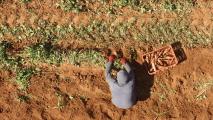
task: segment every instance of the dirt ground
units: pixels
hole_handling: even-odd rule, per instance
[[[68,64],[63,64],[59,67],[43,65],[41,73],[33,76],[30,80],[30,86],[26,92],[20,91],[17,85],[13,80],[14,74],[9,71],[0,70],[0,119],[3,120],[87,120],[161,120],[169,119],[174,120],[213,120],[213,91],[213,86],[207,87],[209,82],[213,82],[213,50],[211,47],[207,48],[198,47],[196,48],[184,48],[186,53],[187,59],[173,68],[165,71],[154,76],[147,75],[144,66],[138,61],[131,63],[136,74],[137,91],[138,99],[137,103],[131,108],[127,110],[123,110],[115,107],[111,102],[111,95],[107,84],[104,77],[104,68],[79,67]],[[30,4],[24,5],[17,4],[18,0],[9,0],[0,6],[0,23],[6,23],[12,26],[24,23],[33,26],[38,19],[42,19],[59,24],[68,24],[72,22],[76,24],[87,24],[92,14],[78,13],[80,14],[66,13],[59,9],[55,9],[55,4],[56,0],[47,0],[41,3],[33,0]],[[188,19],[192,21],[191,26],[193,28],[201,30],[207,35],[211,36],[212,20],[208,13],[212,13],[212,3],[208,9],[194,9]],[[138,25],[142,22],[149,22],[153,18],[158,18],[158,21],[173,20],[178,16],[174,13],[140,14],[129,11],[118,17],[117,21],[123,21],[133,16],[138,18]],[[65,42],[60,43],[66,47],[71,43],[76,44],[76,48],[84,47],[85,48],[94,48],[93,42],[89,44],[78,41]],[[30,41],[19,41],[17,46],[20,48],[33,43],[31,39]],[[25,102],[21,102],[17,97],[23,94],[28,94],[29,98]],[[140,45],[136,43],[123,43],[122,46],[126,44],[135,46],[135,49],[140,49]],[[112,19],[107,16],[97,14],[96,19]],[[58,107],[63,103],[61,109]],[[12,38],[9,40],[14,42]]]
[[[212,80],[213,72],[213,59],[212,61],[213,53],[213,49],[198,48],[200,49],[186,49],[187,60],[181,63],[177,66],[155,76],[144,78],[144,70],[143,66],[138,66],[135,70],[136,74],[137,88],[139,99],[136,105],[127,110],[118,109],[110,101],[111,98],[107,83],[105,81],[104,74],[104,70],[99,68],[81,68],[68,65],[63,65],[59,68],[52,67],[47,69],[45,66],[42,73],[31,78],[31,86],[27,92],[30,94],[30,99],[27,103],[17,101],[17,95],[21,92],[17,92],[17,86],[10,81],[8,76],[13,76],[8,71],[1,71],[0,88],[1,89],[0,96],[0,116],[2,120],[8,120],[15,119],[26,120],[31,119],[35,120],[39,119],[56,120],[68,119],[73,120],[85,120],[96,119],[100,120],[103,119],[116,120],[120,119],[125,120],[158,119],[185,119],[208,120],[213,119],[213,106],[212,102],[213,98],[212,94],[213,88],[206,90],[207,99],[197,100],[196,97],[200,91],[196,89],[196,85],[201,82],[207,82],[208,80]],[[72,99],[68,99],[65,107],[60,110],[57,106],[57,102],[56,90],[61,92],[64,99],[69,96],[72,96]],[[164,93],[165,98],[159,96]]]

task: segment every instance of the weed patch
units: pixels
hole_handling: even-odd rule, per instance
[[[195,96],[196,100],[202,100],[207,99],[207,92],[212,86],[213,88],[213,80],[210,80],[210,81],[199,83],[197,84],[195,88],[197,88],[195,89],[199,91],[199,93]]]
[[[24,68],[26,69],[22,69],[16,72],[16,80],[15,80],[19,87],[19,89],[24,90],[25,90],[29,87],[30,83],[29,79],[30,79],[33,74],[35,74],[35,69],[33,68]]]

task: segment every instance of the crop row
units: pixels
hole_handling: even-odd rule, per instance
[[[103,67],[105,63],[105,59],[100,52],[99,52],[95,50],[89,50],[73,51],[75,50],[60,51],[54,48],[55,47],[50,44],[52,43],[40,43],[27,47],[22,51],[17,52],[19,53],[12,54],[12,46],[13,46],[10,42],[6,41],[4,41],[0,43],[0,67],[1,69],[8,70],[16,74],[15,80],[19,86],[20,90],[26,90],[28,87],[30,83],[29,82],[30,77],[34,74],[36,74],[40,71],[39,68],[43,63],[51,65],[58,66],[61,64],[66,63],[72,64],[78,66],[96,66]]]
[[[98,14],[104,13],[107,14],[122,14],[121,9],[124,7],[129,7],[129,8],[142,13],[150,12],[148,13],[162,11],[167,11],[182,12],[189,8],[197,5],[197,2],[194,0],[152,0],[148,1],[134,0],[92,0],[58,0],[55,4],[54,6],[57,8],[61,9],[66,12],[72,12],[76,13],[83,12],[88,12]],[[25,4],[29,4],[32,0],[20,0],[17,2]],[[95,9],[94,9],[93,5],[95,4],[98,3],[99,5],[99,7]],[[0,5],[8,1],[5,0],[0,0]],[[42,4],[43,1],[38,1]]]
[[[0,25],[0,39],[4,40],[8,39],[16,40],[14,41],[35,40],[41,42],[47,41],[56,42],[62,40],[68,40],[67,38],[75,40],[87,41],[91,41],[95,44],[104,44],[117,41],[134,40],[140,41],[148,44],[152,43],[157,44],[164,44],[171,43],[177,41],[183,42],[187,46],[192,47],[198,45],[198,44],[206,46],[211,45],[213,40],[212,36],[212,32],[211,35],[204,34],[206,33],[201,30],[197,29],[196,30],[192,30],[188,21],[181,18],[176,19],[168,22],[158,22],[157,20],[153,20],[152,22],[144,24],[143,22],[140,26],[136,25],[137,20],[135,19],[126,22],[122,22],[116,25],[112,22],[110,23],[102,21],[93,20],[87,25],[81,25],[77,26],[73,24],[65,25],[59,25],[42,20],[39,20],[37,27],[33,27],[28,25],[19,25],[14,27],[10,27],[5,24]]]

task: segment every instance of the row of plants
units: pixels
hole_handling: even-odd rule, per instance
[[[66,12],[72,12],[76,13],[83,12],[89,12],[97,14],[103,13],[112,14],[122,14],[121,9],[124,7],[129,7],[134,10],[143,13],[148,12],[167,11],[172,11],[180,13],[188,9],[197,5],[197,2],[194,0],[152,0],[148,1],[134,0],[112,0],[114,1],[106,0],[94,0],[90,1],[86,0],[59,0],[55,3],[55,7],[61,9]],[[33,0],[19,0],[19,3],[23,4],[27,4],[31,2]],[[95,3],[99,3],[99,8],[94,10],[93,6]],[[0,0],[0,4],[2,4],[6,2],[5,0]]]
[[[137,0],[116,0],[112,1],[108,0],[101,0],[95,1],[97,0],[92,1],[82,0],[61,0],[56,3],[56,7],[61,9],[67,12],[71,11],[77,13],[82,12],[86,12],[86,11],[94,13],[103,13],[116,14],[120,14],[120,9],[124,7],[130,7],[130,8],[140,12],[142,13],[146,12],[163,11],[170,11],[181,12],[191,7],[196,6],[196,1],[192,0],[183,0],[185,1],[177,0],[179,1],[173,0],[164,0],[166,1],[158,0],[145,1]],[[95,11],[91,6],[95,3],[96,3],[99,2],[100,4],[100,6]]]
[[[1,69],[12,71],[16,75],[14,79],[14,80],[18,85],[20,90],[26,90],[30,84],[29,80],[34,74],[38,74],[40,70],[39,68],[43,63],[51,65],[59,66],[60,64],[67,63],[72,64],[78,66],[88,66],[92,65],[95,66],[104,67],[105,62],[105,58],[101,55],[101,53],[95,50],[85,50],[77,51],[71,50],[61,51],[57,49],[50,43],[44,42],[46,43],[38,43],[25,48],[23,51],[18,51],[18,53],[12,54],[12,45],[10,42],[6,41],[2,41],[0,44],[0,65]]]
[[[11,27],[7,25],[0,25],[0,38],[3,39],[9,39],[7,38],[13,39],[16,41],[32,40],[43,41],[48,41],[57,42],[61,40],[65,40],[72,39],[77,41],[78,40],[93,42],[95,44],[104,44],[117,41],[134,40],[140,41],[148,44],[152,43],[157,44],[166,44],[171,43],[175,41],[179,41],[183,43],[189,47],[193,47],[197,45],[202,45],[206,46],[211,45],[213,40],[212,35],[208,35],[203,31],[198,29],[194,30],[191,29],[189,21],[181,18],[178,18],[172,21],[162,22],[158,22],[157,18],[152,20],[154,21],[147,23],[142,23],[140,26],[136,25],[137,20],[133,18],[134,19],[114,25],[114,22],[109,22],[93,20],[87,25],[80,25],[78,26],[73,24],[65,25],[59,25],[42,20],[39,19],[38,26],[34,28],[28,25],[19,25],[15,27]]]
[[[23,58],[19,57],[21,56],[16,56],[10,55],[8,50],[10,49],[12,44],[6,41],[4,41],[0,43],[0,68],[3,69],[13,71],[15,73],[16,73],[15,81],[18,85],[20,90],[25,90],[27,89],[29,85],[29,81],[27,80],[36,72],[34,68],[35,67],[28,66],[24,66],[23,62],[24,64]]]

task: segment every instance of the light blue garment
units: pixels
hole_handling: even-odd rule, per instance
[[[106,80],[110,88],[110,89],[112,96],[112,103],[119,108],[126,109],[131,107],[136,103],[135,86],[135,78],[134,73],[128,63],[124,64],[125,72],[123,70],[118,72],[117,79],[119,79],[119,83],[118,80],[112,78],[111,73],[112,66],[113,64],[112,62],[108,62],[106,65]],[[122,80],[123,77],[123,81]],[[121,80],[122,82],[120,82]]]
[[[129,77],[128,73],[124,70],[120,70],[117,74],[117,81],[119,85],[119,86],[123,86],[123,85],[127,84]]]

